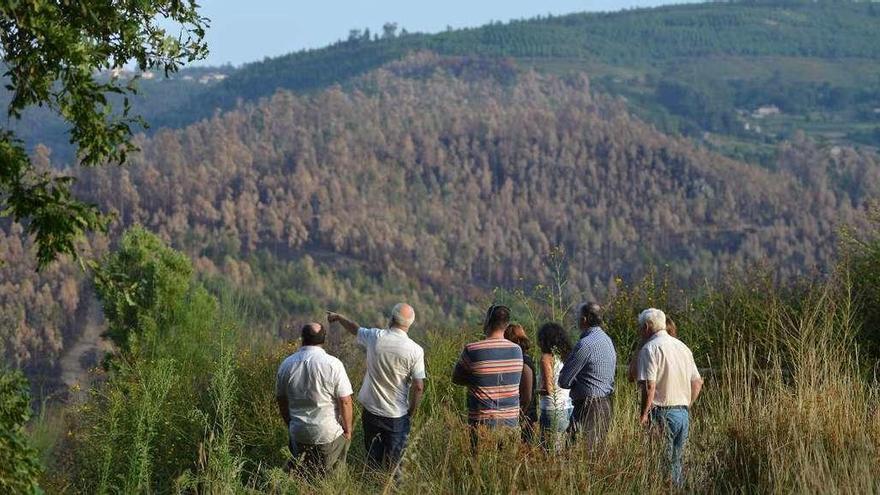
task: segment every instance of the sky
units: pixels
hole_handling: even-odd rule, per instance
[[[378,0],[313,1],[292,0],[201,0],[201,13],[212,21],[207,37],[210,53],[199,65],[242,64],[303,49],[321,47],[347,37],[349,30],[368,28],[373,32],[381,32],[382,25],[387,22],[394,22],[411,32],[439,32],[449,26],[456,28],[480,26],[489,22],[528,18],[550,13],[555,15],[587,11],[611,11],[635,7],[646,7],[677,2],[668,0]]]

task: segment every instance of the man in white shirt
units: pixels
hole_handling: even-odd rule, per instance
[[[683,342],[669,335],[666,331],[666,316],[661,310],[650,308],[643,311],[638,317],[639,327],[642,335],[647,341],[639,352],[637,377],[642,394],[640,423],[644,426],[652,425],[664,431],[668,444],[667,451],[672,481],[680,488],[683,484],[683,454],[689,428],[689,409],[699,396],[703,382],[690,350]]]
[[[368,455],[368,462],[374,467],[397,469],[409,435],[411,418],[417,409],[424,392],[425,369],[423,348],[409,338],[408,331],[415,319],[414,309],[406,303],[399,303],[393,307],[388,329],[364,328],[338,313],[328,312],[329,323],[339,322],[351,335],[356,335],[358,344],[365,349],[367,358],[366,372],[358,398],[364,409],[362,415],[365,445]]]
[[[295,461],[302,462],[308,475],[322,475],[343,466],[353,431],[353,415],[352,388],[343,364],[340,360],[326,353],[323,347],[327,331],[318,323],[309,323],[302,328],[302,347],[283,361],[278,370],[276,381],[276,398],[280,413],[289,430],[289,447]]]

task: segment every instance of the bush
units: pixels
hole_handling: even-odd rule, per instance
[[[119,249],[107,255],[95,268],[95,284],[108,324],[107,336],[124,352],[137,347],[139,340],[155,340],[160,329],[167,329],[181,310],[185,295],[190,289],[192,273],[191,263],[185,255],[167,247],[158,237],[138,225],[126,231],[122,237]]]
[[[30,399],[28,383],[21,372],[0,369],[0,493],[42,493],[37,482],[41,471],[38,452],[31,445],[25,435],[24,426],[30,418]]]

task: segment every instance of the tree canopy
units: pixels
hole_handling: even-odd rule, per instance
[[[77,147],[80,163],[87,166],[124,162],[134,147],[130,141],[133,127],[143,122],[130,112],[128,96],[136,91],[133,81],[123,81],[100,74],[133,63],[142,71],[160,70],[167,74],[175,71],[183,64],[203,57],[207,52],[204,36],[208,20],[199,16],[195,0],[126,0],[119,2],[100,0],[63,1],[30,0],[0,4],[0,52],[12,97],[6,110],[11,119],[20,118],[24,109],[33,106],[46,107],[63,118],[69,126],[70,141]],[[35,167],[13,131],[0,128],[0,200],[3,214],[26,224],[28,233],[36,236],[38,265],[43,266],[61,254],[76,254],[75,241],[84,231],[104,228],[107,222],[96,206],[83,202],[70,193],[72,180]],[[111,93],[123,96],[121,109],[114,109],[108,97]]]

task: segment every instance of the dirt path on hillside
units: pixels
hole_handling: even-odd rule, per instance
[[[89,374],[89,368],[95,366],[105,353],[110,350],[110,345],[100,337],[105,327],[98,302],[88,301],[89,306],[87,312],[85,327],[83,331],[76,340],[59,359],[60,373],[60,378],[66,389],[70,394],[69,398],[75,401],[81,399],[91,386],[91,378]]]

